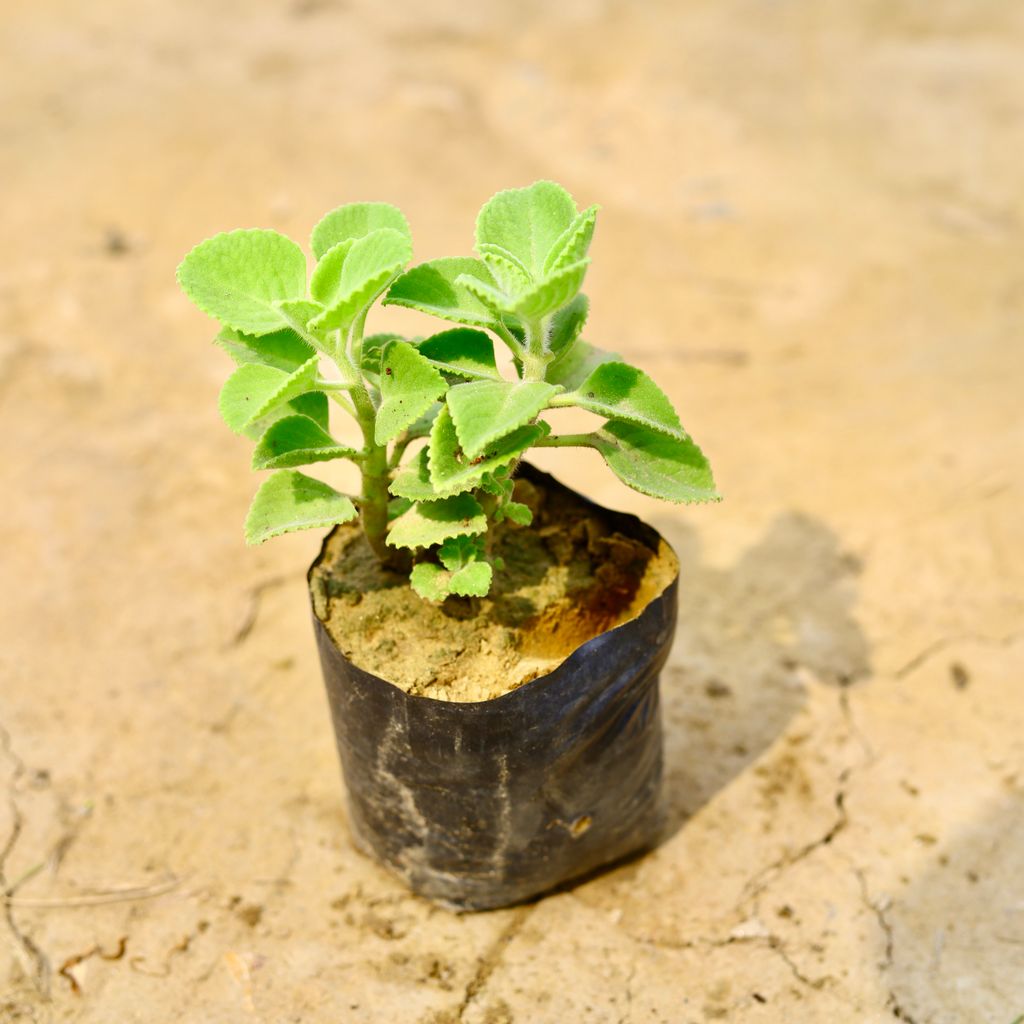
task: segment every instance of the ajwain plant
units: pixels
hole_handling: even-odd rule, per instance
[[[598,208],[578,212],[571,196],[557,184],[541,180],[530,187],[499,192],[483,206],[476,223],[476,257],[443,258],[406,269],[412,257],[411,231],[402,212],[386,203],[354,203],[331,211],[313,229],[310,246],[317,263],[308,278],[306,257],[298,244],[273,230],[238,230],[216,235],[194,247],[178,268],[178,281],[193,303],[223,324],[216,340],[238,364],[220,394],[220,412],[230,428],[255,440],[252,468],[273,471],[257,491],[246,519],[246,540],[254,544],[294,530],[332,526],[359,517],[366,539],[384,564],[411,567],[411,586],[427,600],[440,601],[450,594],[484,596],[501,564],[490,552],[491,530],[504,519],[528,526],[531,510],[513,499],[513,473],[529,448],[576,446],[597,449],[619,480],[647,495],[677,503],[718,500],[708,462],[684,430],[667,396],[644,372],[581,339],[589,302],[581,292]],[[383,295],[383,304],[409,307],[461,325],[421,339],[365,332],[368,312]],[[348,496],[294,467],[345,458],[357,465],[363,482],[358,496]],[[603,419],[588,433],[556,434],[542,417],[546,409],[581,408]],[[340,443],[329,431],[329,399],[355,420],[363,441],[359,448]],[[511,369],[503,375],[495,356],[495,337],[511,352]],[[335,365],[329,376],[321,369],[324,359]]]

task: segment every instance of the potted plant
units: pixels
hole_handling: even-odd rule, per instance
[[[230,428],[255,440],[253,468],[272,471],[254,497],[244,528],[250,544],[299,529],[332,528],[309,574],[314,621],[348,794],[352,829],[356,842],[433,900],[463,908],[495,907],[522,900],[651,844],[660,825],[661,744],[657,681],[674,633],[677,566],[669,545],[639,519],[599,508],[522,461],[531,447],[595,448],[622,483],[672,503],[718,500],[707,461],[685,431],[664,392],[642,371],[581,338],[589,303],[581,292],[597,208],[580,211],[564,188],[545,181],[494,195],[477,216],[475,257],[444,258],[413,267],[410,229],[401,211],[385,203],[352,203],[328,213],[312,230],[313,271],[298,244],[272,230],[231,230],[200,243],[179,265],[178,280],[191,301],[223,324],[217,341],[239,365],[220,392],[220,411]],[[367,314],[380,298],[455,323],[423,339],[366,333]],[[359,468],[360,493],[347,494],[297,468],[347,459]],[[588,433],[558,433],[548,421],[552,410],[579,408],[600,418]],[[361,442],[336,440],[329,419],[329,401],[355,422]]]

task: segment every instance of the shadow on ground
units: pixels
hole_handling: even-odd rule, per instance
[[[806,694],[797,674],[801,666],[825,683],[844,687],[869,674],[868,644],[854,617],[855,583],[860,567],[856,558],[842,551],[838,538],[825,524],[805,515],[788,512],[773,522],[762,539],[746,551],[731,568],[718,568],[705,564],[696,532],[675,522],[657,524],[680,558],[680,604],[676,642],[662,678],[665,725],[666,788],[668,797],[667,836],[673,833],[697,810],[772,743],[803,704]]]

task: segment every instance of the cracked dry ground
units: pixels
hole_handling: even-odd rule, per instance
[[[1021,521],[1022,125],[1024,10],[996,0],[830,4],[603,2],[414,5],[316,0],[228,3],[8,3],[0,16],[0,171],[5,259],[0,270],[0,437],[2,556],[0,675],[0,1020],[15,1022],[383,1022],[495,1024],[764,1022],[1010,1024],[1024,1013],[1024,732]],[[172,282],[175,262],[202,235],[238,225],[271,225],[300,237],[326,208],[356,198],[390,198],[410,214],[421,259],[467,249],[474,210],[496,188],[545,176],[563,180],[582,202],[603,204],[588,289],[594,300],[589,336],[656,375],[712,458],[727,501],[714,509],[667,509],[625,491],[586,456],[539,460],[578,489],[654,520],[678,548],[683,567],[681,628],[664,683],[671,831],[656,852],[525,908],[458,917],[424,904],[350,848],[302,577],[318,539],[299,535],[245,551],[240,526],[254,483],[245,448],[218,423],[214,399],[228,366]],[[420,321],[389,312],[376,325],[417,331]]]

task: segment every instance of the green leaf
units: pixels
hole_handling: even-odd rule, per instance
[[[468,379],[502,379],[496,365],[493,343],[488,335],[481,331],[463,327],[448,330],[432,336],[421,342],[417,347],[420,354],[429,359],[434,366],[444,373]]]
[[[354,519],[357,513],[352,501],[324,483],[294,470],[281,470],[269,477],[258,490],[252,502],[245,523],[246,542],[250,544],[258,544],[279,535],[304,529],[327,527]]]
[[[482,482],[484,476],[510,464],[551,430],[546,423],[526,424],[488,444],[484,452],[476,457],[465,456],[448,407],[444,406],[435,421],[428,452],[431,485],[438,494],[451,494],[474,488]]]
[[[512,253],[498,245],[482,244],[478,246],[478,252],[498,285],[506,294],[514,296],[529,290],[533,283],[530,273]]]
[[[265,415],[249,423],[239,432],[255,442],[259,441],[274,423],[289,416],[302,415],[318,424],[322,429],[327,430],[329,425],[329,413],[327,396],[319,392],[311,392],[302,395],[272,409]]]
[[[177,277],[182,288],[195,305],[230,328],[256,336],[269,334],[289,325],[275,303],[304,296],[306,285],[306,259],[300,247],[288,238],[272,230],[250,229],[219,234],[197,245],[178,266]]]
[[[314,299],[323,306],[330,306],[339,296],[341,271],[355,240],[350,238],[334,246],[321,256],[310,279],[309,290]]]
[[[553,245],[545,262],[544,273],[548,274],[580,261],[587,255],[594,231],[598,209],[595,205],[578,215],[570,226]]]
[[[521,526],[527,526],[531,524],[533,520],[533,514],[528,505],[514,501],[510,501],[500,508],[504,517]]]
[[[291,373],[315,354],[315,350],[294,331],[288,328],[260,336],[248,335],[229,328],[223,328],[214,340],[240,366],[247,363],[258,363]]]
[[[548,339],[548,347],[551,352],[557,355],[565,351],[577,340],[587,319],[589,308],[589,301],[585,295],[578,294],[571,302],[556,312],[552,318]]]
[[[319,264],[315,276],[319,293],[327,297],[322,301],[329,308],[310,323],[313,328],[319,330],[347,329],[401,271],[412,255],[411,244],[406,236],[392,228],[382,228],[355,240],[341,243],[324,256],[322,263],[327,262],[327,269],[321,274]]]
[[[492,327],[497,323],[497,316],[463,284],[456,283],[460,277],[468,276],[491,287],[495,287],[495,281],[484,263],[476,259],[459,257],[435,260],[413,268],[398,278],[391,286],[384,300],[384,305],[398,305],[416,309],[451,321],[475,326]]]
[[[411,345],[405,342],[390,342],[384,351],[381,361],[380,385],[382,401],[375,420],[375,441],[378,445],[386,443],[422,416],[447,389],[448,385],[441,373]]]
[[[448,587],[451,593],[463,596],[486,596],[490,588],[493,574],[491,565],[484,561],[476,561],[453,573],[448,583]]]
[[[434,489],[430,477],[427,448],[422,448],[401,470],[390,483],[389,490],[394,495],[416,501],[427,501],[436,500],[443,496]]]
[[[476,381],[451,387],[445,398],[464,454],[471,459],[476,457],[493,441],[504,436],[533,419],[547,404],[549,400],[558,390],[554,385],[543,382]]]
[[[451,574],[435,564],[426,562],[414,565],[410,577],[410,583],[413,589],[421,598],[436,603],[442,602],[451,593],[448,586]]]
[[[399,231],[411,241],[411,232],[405,217],[398,208],[386,203],[376,202],[364,202],[344,205],[328,213],[313,229],[311,240],[311,248],[318,260],[332,247],[347,240],[360,238],[382,228],[388,228]]]
[[[499,246],[512,254],[535,280],[543,277],[546,260],[555,243],[572,224],[577,216],[574,200],[561,186],[549,181],[539,181],[528,187],[499,192],[486,203],[478,216],[476,227],[476,241],[479,252],[481,246]]]
[[[400,334],[384,332],[366,336],[362,340],[361,359],[361,368],[364,374],[371,378],[372,382],[376,385],[379,377],[381,357],[384,349],[389,342],[405,340]]]
[[[447,538],[461,534],[474,534],[486,532],[487,522],[481,506],[470,494],[465,493],[429,502],[419,502],[393,522],[387,538],[388,545],[411,548],[426,547],[443,542]]]
[[[585,259],[554,272],[539,282],[529,291],[519,296],[515,301],[510,311],[522,318],[534,320],[547,316],[569,303],[578,293],[584,279],[590,260]]]
[[[305,393],[316,390],[318,357],[314,356],[290,374],[266,365],[251,363],[242,365],[227,380],[220,393],[219,406],[223,419],[232,430],[238,433],[276,408]]]
[[[625,421],[647,427],[681,440],[687,436],[669,399],[650,377],[640,370],[622,362],[605,362],[592,371],[575,392],[562,396],[562,400],[611,419]]]
[[[594,446],[603,456],[614,474],[628,486],[650,496],[678,503],[718,501],[721,496],[716,492],[710,467],[702,452],[690,438],[679,439],[630,423],[610,421],[592,436]]]
[[[562,355],[549,365],[546,374],[546,380],[554,384],[562,385],[568,389],[575,390],[583,382],[596,367],[606,362],[623,360],[619,354],[601,349],[579,339],[569,348]]]
[[[278,469],[355,456],[355,449],[340,444],[316,422],[302,415],[291,415],[274,422],[263,435],[253,453],[252,469]]]
[[[447,570],[454,572],[467,565],[482,558],[484,554],[484,539],[479,536],[460,535],[445,540],[438,550],[437,554],[442,564]]]

